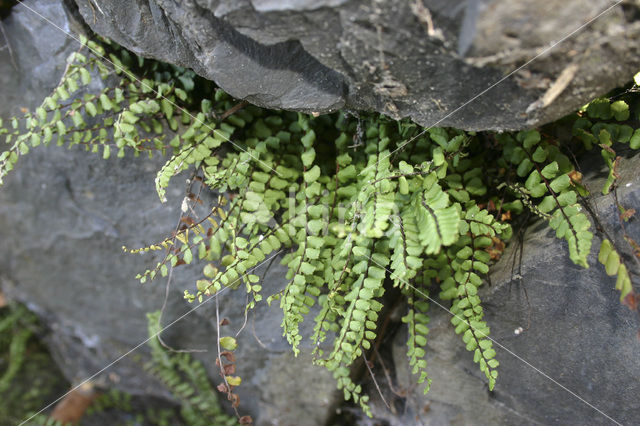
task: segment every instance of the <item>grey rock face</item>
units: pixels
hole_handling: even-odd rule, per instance
[[[193,0],[178,2],[171,0],[103,0],[99,2],[75,0],[83,17],[95,32],[113,39],[139,54],[188,67],[217,84],[232,95],[264,107],[328,113],[339,108],[375,110],[397,118],[408,117],[425,126],[440,125],[475,130],[519,129],[552,121],[572,111],[593,98],[627,82],[640,69],[638,1],[625,2],[590,22],[614,3],[610,1],[552,0],[541,2],[530,0],[472,0],[453,2],[438,0],[349,1]],[[532,60],[531,64],[503,81],[503,77]]]
[[[52,147],[36,149],[21,161],[0,192],[0,279],[4,293],[23,301],[49,320],[53,331],[47,339],[63,371],[70,380],[83,380],[146,339],[146,313],[163,305],[164,282],[139,285],[133,275],[154,264],[156,259],[122,254],[120,245],[135,247],[163,239],[176,223],[185,177],[176,178],[167,205],[161,205],[154,192],[153,179],[163,159],[102,160],[83,152]],[[634,335],[640,324],[619,302],[613,279],[596,267],[586,271],[569,263],[565,244],[541,229],[531,228],[526,237],[521,280],[512,280],[509,252],[492,275],[493,284],[484,291],[485,309],[493,337],[502,345],[621,423],[632,423],[638,410],[640,346]],[[419,389],[412,389],[402,332],[395,336],[390,350],[398,388],[410,389],[406,404],[390,414],[382,404],[374,404],[374,414],[394,424],[606,424],[609,420],[501,348],[496,347],[501,365],[497,388],[491,395],[459,339],[452,334],[448,314],[433,306],[427,367],[433,380],[431,393],[424,397]],[[220,316],[231,319],[223,334],[234,334],[245,324],[239,337],[238,372],[245,382],[239,388],[242,412],[253,415],[258,424],[323,424],[334,402],[334,380],[324,370],[311,368],[308,355],[294,358],[281,334],[279,308],[262,306],[244,322],[244,294],[227,292],[220,297]],[[32,108],[56,85],[74,43],[18,7],[5,25],[17,68],[12,65],[7,49],[0,51],[2,105],[0,115],[6,118],[21,106]],[[314,77],[318,60],[330,71],[341,66],[341,60],[332,62],[331,44],[321,61],[313,58],[305,44],[288,41],[273,20],[272,52],[308,52],[289,64],[263,62],[287,78],[272,77],[272,85],[294,81],[299,72],[307,73],[306,100],[332,105],[349,104],[353,82],[341,72]],[[210,350],[199,355],[216,379],[213,359],[216,328],[213,304],[209,302],[167,330],[164,339],[174,347]],[[143,347],[132,356],[126,357],[94,380],[132,392],[166,396],[157,383],[140,369],[146,353]],[[254,67],[251,55],[234,56],[232,49],[262,51],[250,24],[256,15],[245,15],[249,2],[210,6],[214,19],[247,19],[243,28],[225,27],[231,41],[240,34],[246,42],[219,48],[233,60]],[[293,23],[312,15],[318,25],[331,25],[332,8],[350,7],[361,10],[350,2],[256,1],[251,4],[261,13],[280,13],[285,5]],[[176,270],[164,321],[166,325],[193,307],[181,299],[181,289],[192,285],[198,271]],[[175,39],[156,34],[157,48],[188,59],[195,57],[178,27],[171,23]],[[637,159],[624,171],[620,192],[622,204],[639,206]],[[28,2],[65,29],[74,25],[58,0]],[[611,58],[597,48],[590,61],[605,67],[622,47],[613,28],[604,24],[597,30],[610,35]],[[374,50],[377,31],[363,21],[345,20],[360,30],[356,45]],[[609,197],[596,201],[604,224],[617,233],[619,224]],[[277,292],[283,283],[284,270],[274,266],[265,278],[264,293]],[[84,13],[95,8],[97,26],[110,7],[103,1],[80,6]],[[455,24],[467,11],[441,13],[452,20],[451,28],[438,26],[445,34],[459,34]],[[255,81],[249,88],[261,103],[272,88]],[[536,96],[520,99],[502,91],[505,102],[521,102],[525,109],[545,89],[536,89]],[[141,3],[161,22],[172,23],[155,2]],[[466,59],[489,56],[475,37]],[[451,75],[443,77],[458,85],[478,78],[476,69],[468,65],[469,79],[457,80]],[[158,27],[149,25],[137,28],[139,36],[153,37]],[[377,83],[374,70],[370,81],[357,89],[372,94]],[[284,89],[272,98],[298,100],[296,92]],[[502,120],[507,116],[485,112],[474,120]],[[377,86],[389,93],[402,93],[402,86]],[[191,24],[202,32],[208,29],[195,15]],[[134,20],[122,26],[122,38],[135,27]],[[385,46],[385,59],[403,43]],[[343,101],[330,94],[344,89],[348,95]],[[628,24],[626,37],[633,40],[635,24]],[[638,228],[630,224],[627,230],[639,241]],[[409,19],[398,14],[388,16],[401,24]],[[451,42],[447,49],[464,50],[464,44]],[[491,32],[477,19],[477,33]],[[319,35],[329,41],[334,34],[328,30]],[[592,79],[596,91],[608,88]],[[513,30],[534,32],[532,28],[515,26]],[[256,79],[265,74],[252,67]],[[534,48],[547,42],[543,39],[533,42]],[[388,66],[395,71],[400,58]],[[624,66],[611,70],[622,75]],[[383,373],[377,375],[384,388]],[[595,95],[584,90],[579,96]],[[521,326],[524,333],[513,334]]]
[[[163,239],[175,228],[187,176],[179,176],[168,193],[169,203],[162,205],[154,191],[154,177],[166,158],[129,158],[105,161],[80,149],[40,147],[21,160],[0,191],[0,284],[5,294],[24,303],[44,317],[53,331],[45,338],[66,378],[75,383],[88,378],[140,344],[139,348],[93,378],[95,383],[133,393],[169,397],[162,387],[141,368],[148,358],[145,342],[147,335],[146,313],[161,308],[165,292],[165,280],[143,285],[133,277],[158,262],[158,257],[124,254],[120,246],[138,247]],[[241,399],[240,413],[252,415],[257,424],[323,424],[333,401],[335,382],[326,370],[311,367],[308,354],[294,359],[280,328],[282,314],[278,306],[258,308],[245,322],[244,310],[246,299],[241,290],[220,295],[220,316],[230,319],[230,324],[222,329],[223,335],[235,335],[240,329],[237,370],[244,383],[236,389]],[[49,24],[40,24],[39,18],[19,6],[4,24],[16,61],[17,69],[13,68],[7,50],[0,52],[3,83],[0,89],[2,98],[11,100],[1,105],[0,117],[8,118],[21,106],[33,108],[56,86],[65,67],[65,59],[78,45],[57,30],[51,32]],[[162,336],[172,347],[183,349],[204,349],[209,352],[195,354],[205,365],[215,383],[220,379],[215,367],[216,347],[215,305],[210,301],[168,329]],[[183,301],[182,290],[193,287],[201,269],[197,266],[175,271],[163,324],[169,324],[195,307]],[[73,25],[60,0],[26,2],[65,29]],[[284,270],[276,262],[264,279],[264,292],[276,293],[284,283]],[[231,408],[222,396],[222,405]],[[256,273],[266,273],[264,266]]]
[[[23,6],[18,5],[13,8],[10,16],[1,23],[4,31],[0,33],[0,87],[2,91],[2,101],[0,105],[0,114],[4,117],[21,113],[21,108],[32,109],[55,87],[66,65],[66,59],[78,46],[74,40]],[[72,19],[72,14],[62,1],[47,0],[40,2],[27,2],[28,5],[66,31],[77,31],[83,24]]]

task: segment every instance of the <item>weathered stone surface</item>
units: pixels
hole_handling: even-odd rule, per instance
[[[85,20],[97,33],[107,36],[139,54],[192,68],[199,74],[214,81],[232,95],[265,107],[324,112],[341,108],[375,110],[397,117],[409,117],[426,126],[437,124],[467,129],[517,129],[552,121],[585,104],[589,100],[627,82],[640,67],[638,1],[624,2],[591,23],[592,19],[614,4],[610,1],[553,0],[542,3],[531,0],[473,0],[454,2],[439,0],[348,1],[192,0],[177,2],[170,0],[105,0],[99,1],[75,0]],[[503,81],[502,77],[535,58],[529,66]],[[557,42],[561,42],[546,54],[546,49]]]
[[[387,366],[395,371],[396,391],[409,391],[406,399],[394,397],[379,366],[376,375],[387,399],[394,403],[395,413],[390,413],[379,398],[373,384],[369,383],[369,391],[376,400],[374,411],[377,418],[385,418],[391,425],[447,425],[521,425],[612,424],[605,414],[621,424],[636,424],[640,405],[637,396],[640,391],[640,340],[637,336],[640,325],[639,316],[620,303],[614,277],[609,277],[597,262],[597,254],[601,240],[594,238],[589,270],[575,265],[568,258],[566,243],[555,238],[555,233],[542,223],[535,223],[525,233],[521,270],[513,245],[491,271],[491,285],[483,289],[481,296],[499,362],[499,376],[494,392],[489,392],[486,381],[450,324],[451,314],[432,303],[430,310],[431,321],[427,353],[428,371],[433,381],[426,397],[412,375],[406,357],[406,334],[403,329],[395,336]],[[619,195],[621,205],[631,208],[640,207],[640,156],[622,161]],[[608,234],[617,236],[619,247],[625,247],[613,195],[597,197],[593,204]],[[640,241],[640,231],[635,220],[625,225],[627,232],[636,241]],[[599,194],[603,179],[589,180],[592,193]],[[638,261],[628,257],[629,264],[637,275]],[[524,330],[519,334],[514,333],[520,326]],[[369,424],[367,419],[361,419],[360,424]]]
[[[0,87],[2,91],[2,101],[0,105],[0,113],[3,117],[20,114],[22,108],[32,109],[57,83],[66,65],[66,58],[76,48],[77,43],[52,25],[22,6],[16,6],[7,19],[1,22],[3,30],[0,34]],[[73,14],[63,5],[64,1],[42,1],[37,4],[26,2],[31,7],[35,7],[38,12],[66,31],[77,31],[83,24],[70,18]]]
[[[175,224],[183,191],[179,177],[170,191],[167,207],[159,204],[153,190],[153,177],[162,160],[132,159],[102,161],[83,152],[40,148],[25,157],[0,191],[0,279],[5,293],[24,301],[49,320],[53,331],[47,338],[66,376],[72,380],[84,379],[146,338],[146,312],[160,308],[164,294],[163,282],[141,286],[132,276],[154,263],[152,258],[123,255],[120,245],[137,246],[163,238]],[[527,233],[521,280],[512,281],[509,253],[492,275],[493,285],[485,290],[486,314],[495,340],[621,423],[632,423],[638,410],[640,343],[634,338],[639,322],[618,300],[613,281],[598,266],[585,271],[569,263],[565,245],[543,230],[532,228]],[[431,393],[424,398],[419,389],[412,389],[405,405],[391,414],[381,404],[373,404],[377,420],[386,418],[390,424],[605,424],[607,419],[498,346],[501,364],[498,385],[490,394],[471,359],[449,325],[449,315],[433,306],[428,365],[433,382]],[[243,408],[261,424],[321,424],[327,419],[335,385],[329,373],[310,367],[308,357],[293,358],[281,335],[278,308],[262,306],[248,320],[239,338],[238,373],[245,381],[239,388]],[[14,70],[6,49],[0,52],[3,103],[0,114],[5,117],[21,106],[32,108],[55,86],[64,67],[64,58],[76,47],[58,32],[39,37],[36,17],[19,7],[5,25],[18,68]],[[209,303],[168,329],[164,339],[177,348],[210,349],[201,355],[215,378],[212,353],[215,339],[215,313]],[[152,379],[142,373],[141,360],[128,356],[98,377],[97,382],[134,392],[166,396]],[[197,271],[176,273],[165,320],[166,325],[192,307],[181,300],[181,289],[192,285]],[[233,334],[244,325],[244,294],[222,294],[219,314],[232,320],[225,332]],[[410,387],[404,336],[396,335],[391,351],[399,391]],[[639,206],[637,158],[624,170],[620,194],[623,204]],[[278,13],[291,6],[297,13],[330,13],[302,2],[253,1],[260,13]],[[27,2],[63,26],[67,16],[56,0]],[[616,233],[618,221],[609,197],[596,201],[605,223]],[[283,282],[283,270],[275,266],[265,280],[265,294],[278,291]],[[322,5],[346,8],[351,2],[325,1]],[[640,239],[638,228],[631,223],[627,229],[636,240]],[[236,16],[232,10],[215,9],[221,16]],[[475,44],[469,54],[488,55]],[[243,3],[238,3],[237,19],[242,19]],[[296,71],[281,69],[291,81]],[[385,386],[384,373],[377,371],[380,385]],[[158,38],[158,49],[172,42]],[[512,331],[521,326],[525,332],[516,336]],[[398,44],[386,48],[386,55],[395,50]],[[139,31],[154,33],[149,25]],[[252,32],[244,26],[243,32],[248,38]],[[362,46],[373,40],[363,36]],[[485,113],[488,120],[501,117]],[[601,32],[612,31],[604,23]],[[375,388],[368,389],[375,399]]]
[[[104,160],[81,149],[41,147],[30,152],[7,178],[0,192],[0,284],[5,294],[26,304],[46,319],[51,331],[46,339],[65,376],[73,382],[84,380],[139,345],[138,349],[95,377],[97,384],[137,394],[168,396],[159,384],[141,369],[146,359],[147,313],[162,307],[165,290],[165,281],[142,285],[134,279],[135,275],[154,265],[158,258],[123,254],[121,246],[137,247],[163,239],[175,227],[184,190],[184,176],[176,177],[165,206],[160,203],[154,189],[154,175],[166,159],[131,158]],[[271,309],[263,305],[250,315],[244,328],[245,293],[227,291],[220,296],[220,315],[231,321],[221,332],[233,335],[240,330],[237,369],[244,382],[237,390],[241,400],[240,413],[252,415],[257,424],[323,424],[334,396],[335,382],[326,370],[311,367],[308,355],[294,358],[279,326],[283,315],[276,303]],[[4,23],[18,69],[12,67],[7,50],[0,52],[3,82],[0,95],[9,102],[0,104],[0,117],[9,117],[19,107],[34,108],[56,86],[65,67],[65,59],[78,45],[58,30],[50,32],[50,24],[41,24],[36,15],[18,6],[13,15]],[[214,380],[219,379],[214,362],[216,355],[215,305],[210,301],[169,328],[163,336],[171,346],[183,349],[205,349],[209,352],[194,354],[204,362]],[[200,267],[176,269],[163,323],[167,325],[194,307],[183,300],[182,290],[193,287]],[[71,25],[60,0],[26,2],[65,29]],[[275,266],[266,274],[263,286],[267,294],[278,292],[285,281],[283,267]]]

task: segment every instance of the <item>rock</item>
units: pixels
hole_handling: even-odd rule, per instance
[[[7,19],[0,22],[3,28],[0,34],[0,86],[2,91],[3,101],[0,105],[0,115],[4,117],[21,114],[21,108],[34,109],[56,85],[66,66],[66,58],[78,47],[78,43],[31,11],[20,5],[16,5]],[[84,25],[81,19],[74,19],[71,11],[60,1],[45,0],[40,2],[25,2],[28,6],[45,16],[62,29],[77,32]]]
[[[168,396],[140,367],[147,357],[144,345],[147,334],[145,313],[161,308],[165,292],[164,282],[140,285],[132,277],[153,264],[155,259],[122,254],[121,245],[136,247],[163,239],[176,224],[186,176],[176,177],[165,206],[158,203],[152,180],[164,159],[127,158],[104,161],[81,151],[39,147],[21,161],[0,192],[0,282],[6,295],[25,302],[47,320],[52,330],[46,338],[67,379],[77,382],[99,372],[94,381],[133,393]],[[150,15],[165,24],[152,26],[132,9],[112,10],[109,1],[83,3],[79,8],[85,17],[94,10],[89,25],[121,25],[119,41],[144,53],[143,46],[131,46],[135,36],[155,40],[158,53],[181,55],[180,65],[197,58],[208,61],[196,71],[213,69],[229,81],[236,81],[238,71],[212,59],[224,57],[260,80],[253,86],[239,82],[235,94],[266,105],[286,100],[289,108],[365,108],[369,98],[377,110],[386,108],[382,94],[373,95],[376,87],[388,97],[408,98],[427,76],[418,65],[411,68],[416,80],[398,80],[409,56],[388,58],[404,44],[435,68],[448,64],[448,91],[438,86],[430,97],[467,92],[463,85],[492,80],[444,50],[467,52],[467,63],[490,54],[487,46],[457,29],[460,19],[472,20],[472,10],[459,15],[450,10],[434,7],[433,16],[441,18],[432,39],[414,37],[404,43],[386,37],[383,50],[389,69],[379,71],[375,26],[384,21],[384,34],[396,30],[409,35],[418,18],[400,13],[407,8],[393,2],[378,5],[371,20],[350,18],[367,8],[347,1],[327,0],[321,3],[260,1],[218,5],[211,13],[181,13],[177,5],[158,8],[159,1],[142,3]],[[619,422],[632,423],[639,408],[635,398],[639,391],[637,320],[619,301],[613,282],[598,266],[586,271],[569,263],[565,244],[539,228],[528,230],[520,280],[512,281],[509,253],[492,274],[493,285],[485,289],[485,310],[495,340]],[[490,394],[478,370],[449,325],[449,315],[433,306],[428,361],[433,382],[431,393],[423,397],[420,390],[411,388],[402,333],[384,350],[391,372],[397,376],[397,392],[410,390],[404,408],[395,400],[391,416],[381,404],[374,403],[374,414],[392,424],[415,424],[419,418],[434,424],[541,424],[604,423],[609,420],[500,347],[496,347],[501,364],[497,389]],[[225,292],[219,299],[220,316],[231,320],[222,333],[233,335],[240,330],[237,358],[242,414],[251,414],[258,424],[324,424],[329,418],[335,395],[332,374],[310,366],[308,354],[294,358],[281,334],[279,309],[262,305],[245,319],[243,292]],[[4,27],[12,44],[17,70],[13,70],[7,49],[1,51],[3,115],[16,112],[8,103],[33,108],[56,84],[64,68],[64,58],[76,47],[59,33],[45,33],[19,5]],[[216,329],[214,305],[210,301],[169,328],[163,338],[176,348],[209,350],[195,355],[205,362],[212,378],[218,378],[214,364]],[[545,92],[543,84],[527,96],[515,83],[482,100],[483,106],[470,104],[468,126],[505,127],[507,118],[518,126],[533,118],[507,114],[516,102],[525,110]],[[635,22],[615,27],[617,14],[597,26],[603,38],[591,37],[588,41],[609,39],[612,55],[630,49],[616,58],[594,47],[587,59],[576,52],[575,58],[600,66],[600,61],[633,60]],[[194,308],[181,299],[182,288],[192,287],[199,268],[179,268],[174,275],[163,324],[169,324]],[[638,206],[637,158],[624,171],[619,195],[624,205]],[[74,25],[59,0],[26,2],[51,17],[64,29]],[[609,197],[596,200],[604,224],[618,233],[616,213]],[[265,295],[278,291],[284,282],[282,267],[273,266],[263,282]],[[290,29],[306,20],[326,25],[328,29],[310,37]],[[491,31],[482,21],[488,10],[484,2],[475,24],[480,35]],[[342,51],[374,60],[371,76],[364,66]],[[261,32],[257,18],[268,22],[269,40],[253,41]],[[397,102],[398,113],[424,107],[425,103]],[[339,59],[334,55],[335,33],[344,38]],[[632,68],[630,64],[610,67],[613,74],[621,76]],[[593,90],[606,90],[611,82],[591,80]],[[195,48],[188,27],[203,41],[200,52]],[[445,48],[437,57],[426,55],[428,46]],[[139,349],[101,372],[102,368],[140,345]],[[213,37],[206,23],[223,22]],[[561,74],[566,65],[555,68],[549,57],[542,63]],[[626,42],[616,38],[616,29],[625,29]],[[637,227],[627,227],[633,238],[640,239]],[[180,6],[202,12],[193,1]],[[284,66],[280,55],[295,53]],[[497,64],[491,75],[497,78],[503,73]],[[541,37],[532,46],[543,46],[549,39]],[[356,84],[357,77],[367,75],[370,81]],[[604,6],[583,6],[590,13]],[[175,37],[161,33],[169,25]],[[551,107],[533,111],[542,117]],[[176,24],[178,17],[190,25],[181,27]],[[438,28],[446,41],[437,41]],[[344,36],[343,25],[354,30]],[[341,26],[331,27],[337,15]],[[299,85],[282,88],[283,82]],[[572,47],[581,52],[578,40]]]
[[[403,327],[391,340],[386,366],[396,373],[396,393],[409,392],[405,399],[394,396],[379,365],[375,373],[384,395],[395,404],[391,414],[377,394],[374,384],[368,379],[368,391],[374,399],[374,417],[387,420],[389,425],[448,424],[499,425],[610,424],[615,420],[621,424],[634,424],[640,407],[637,396],[640,391],[640,340],[638,336],[640,321],[637,314],[620,303],[614,277],[608,277],[596,258],[601,240],[594,237],[589,269],[584,269],[570,262],[565,241],[557,240],[546,224],[538,222],[528,228],[525,234],[521,270],[513,243],[491,271],[491,284],[484,288],[481,297],[500,365],[497,383],[493,393],[488,390],[486,380],[450,324],[451,314],[431,303],[427,360],[427,369],[432,381],[430,392],[424,396],[411,373],[406,354],[406,333]],[[619,194],[620,204],[628,208],[640,205],[640,178],[637,173],[640,155],[622,161]],[[615,235],[619,247],[628,247],[622,238],[621,225],[612,195],[594,197],[593,206],[608,234]],[[626,232],[636,241],[640,241],[637,218],[626,224]],[[604,179],[597,176],[588,181],[592,194],[599,194]],[[637,260],[628,261],[638,272]],[[368,419],[360,419],[359,424],[369,425]]]
[[[231,95],[261,106],[311,112],[328,112],[341,108],[379,111],[396,118],[408,117],[425,126],[441,125],[473,130],[503,130],[537,126],[557,119],[614,88],[627,83],[640,68],[638,47],[640,38],[639,5],[637,0],[610,8],[610,1],[551,0],[541,8],[539,2],[527,0],[469,0],[465,2],[448,2],[441,0],[402,0],[363,2],[340,0],[308,1],[237,0],[201,1],[152,0],[132,3],[124,0],[77,1],[80,12],[93,31],[112,39],[141,55],[188,67],[216,83]]]
[[[79,148],[39,147],[20,160],[18,167],[8,177],[0,192],[0,281],[5,295],[25,303],[44,318],[52,331],[45,338],[65,376],[75,384],[91,376],[98,385],[115,388],[129,393],[168,397],[168,393],[141,368],[148,358],[146,313],[162,308],[166,281],[141,284],[133,277],[159,261],[158,257],[123,254],[121,246],[138,247],[164,239],[175,228],[187,176],[177,176],[168,194],[169,202],[163,206],[155,193],[154,177],[166,158],[132,158],[104,160]],[[333,400],[335,381],[325,369],[311,367],[308,354],[295,358],[280,330],[282,313],[276,303],[272,308],[260,307],[244,321],[245,293],[228,291],[220,296],[220,315],[231,321],[222,332],[234,335],[241,329],[237,351],[237,373],[244,383],[236,389],[241,401],[240,412],[252,416],[257,424],[323,424]],[[57,30],[50,33],[50,24],[43,25],[34,14],[19,6],[4,24],[16,59],[18,70],[8,69],[8,50],[2,51],[2,98],[32,109],[56,86],[65,67],[65,59],[76,47],[76,43]],[[204,349],[209,352],[195,354],[205,365],[216,384],[220,380],[214,361],[216,357],[216,325],[214,304],[210,301],[171,326],[162,336],[173,347],[184,349]],[[196,266],[192,268],[178,268],[174,274],[163,324],[170,324],[194,308],[183,299],[182,290],[193,287],[202,270]],[[62,28],[71,28],[71,23],[60,0],[25,2],[29,6],[50,17]],[[265,276],[263,287],[266,294],[276,293],[285,282],[283,268],[275,266]],[[17,111],[6,102],[0,115],[5,118]],[[222,405],[230,410],[229,404],[221,397]]]

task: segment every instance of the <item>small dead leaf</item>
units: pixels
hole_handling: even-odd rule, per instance
[[[221,392],[222,393],[228,393],[228,389],[225,383],[221,383],[217,386],[217,390]]]
[[[76,423],[80,421],[87,409],[98,396],[91,383],[85,383],[77,389],[73,390],[57,403],[50,417],[62,423]]]
[[[233,393],[231,393],[228,398],[232,403],[232,407],[236,408],[238,407],[240,403],[240,399],[238,395]]]
[[[243,425],[248,425],[253,424],[253,421],[251,417],[249,416],[242,416],[239,420],[240,424]]]
[[[224,351],[220,353],[220,356],[225,358],[230,362],[235,363],[236,359],[235,355],[232,352],[228,351]]]
[[[579,172],[576,170],[574,170],[568,174],[572,182],[576,183],[581,184],[582,182],[583,175]]]
[[[495,237],[492,237],[493,245],[484,249],[490,254],[490,258],[493,260],[499,260],[502,255],[505,249],[505,243],[497,237],[493,236]]]
[[[638,298],[635,293],[631,292],[624,298],[623,303],[625,305],[630,309],[635,311],[638,307]]]
[[[620,174],[618,172],[618,168],[623,157],[617,156],[613,164],[613,169],[612,173],[616,180],[617,180],[620,178]]]
[[[600,147],[604,150],[614,155],[617,153],[610,147],[604,144],[599,144]]]
[[[193,218],[186,216],[187,217],[182,217],[181,216],[180,221],[185,223],[189,226],[191,226],[195,225],[195,222]]]
[[[220,326],[224,326],[229,324],[230,322],[228,318],[223,318],[220,322]]]
[[[640,258],[640,245],[637,244],[633,239],[626,235],[625,234],[624,238],[632,247],[634,251],[634,254],[635,256]]]
[[[620,215],[620,219],[626,222],[627,221],[634,215],[635,215],[636,211],[636,210],[632,208],[630,209],[625,209],[623,213]]]
[[[226,375],[231,375],[235,374],[236,370],[236,368],[235,364],[228,364],[223,367],[224,373]]]

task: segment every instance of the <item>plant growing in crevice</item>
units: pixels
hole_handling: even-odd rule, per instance
[[[160,311],[147,314],[148,319],[149,335],[153,337],[149,342],[151,349],[151,360],[144,368],[168,388],[181,404],[180,412],[182,419],[186,424],[195,426],[212,424],[221,425],[228,425],[237,424],[237,420],[223,412],[215,389],[208,377],[206,370],[203,365],[188,353],[173,353],[166,350],[161,344],[157,337],[161,331],[158,320]]]
[[[48,351],[40,339],[45,329],[38,317],[24,306],[15,302],[10,302],[5,305],[4,296],[0,295],[0,352],[0,424],[16,424],[28,414],[38,409],[48,400],[64,391],[68,385]],[[41,421],[46,421],[47,416],[41,416]]]
[[[632,269],[630,263],[638,264],[640,257],[640,247],[626,231],[626,223],[633,220],[636,212],[634,208],[623,206],[618,199],[619,168],[622,162],[627,161],[617,151],[640,149],[640,130],[637,125],[640,118],[639,100],[637,96],[640,80],[640,73],[634,77],[634,83],[632,87],[615,95],[611,98],[598,98],[581,109],[577,114],[572,128],[573,134],[589,150],[597,146],[601,148],[601,155],[609,172],[601,190],[604,195],[613,193],[615,207],[619,210],[619,221],[626,250],[619,246],[609,231],[602,229],[604,236],[599,250],[598,261],[604,265],[607,274],[616,276],[616,289],[620,291],[620,300],[632,310],[638,310],[638,297],[633,288],[630,273]],[[596,216],[592,215],[594,221],[603,229]]]
[[[127,425],[149,424],[161,426],[179,423],[187,426],[210,425],[233,425],[238,423],[235,418],[224,413],[216,391],[202,363],[196,360],[188,353],[174,353],[164,347],[158,338],[161,332],[158,320],[161,312],[157,311],[147,314],[151,358],[144,366],[145,370],[166,387],[175,399],[176,405],[169,404],[164,400],[141,400],[130,394],[114,389],[102,392],[98,391],[87,407],[78,408],[78,401],[58,404],[64,407],[63,411],[73,411],[80,420],[78,424],[92,424],[107,416],[112,421],[113,412],[126,413],[128,418]],[[44,426],[67,426],[75,423],[56,420],[53,416],[42,413],[30,413],[28,422]],[[34,315],[25,310],[18,313],[23,316],[25,312],[35,318]],[[33,407],[38,408],[44,402],[40,402]]]
[[[450,306],[452,324],[493,390],[498,375],[496,355],[484,316],[479,290],[493,260],[499,256],[512,231],[507,219],[527,208],[543,219],[568,244],[569,258],[587,268],[592,239],[591,224],[579,201],[583,191],[575,167],[556,142],[533,130],[480,137],[474,133],[442,128],[424,129],[407,120],[393,121],[381,115],[341,113],[322,116],[267,110],[239,103],[189,71],[153,62],[139,60],[112,44],[87,41],[91,54],[76,53],[58,89],[32,114],[10,121],[10,129],[1,128],[10,149],[0,155],[0,180],[31,148],[57,140],[59,144],[81,145],[108,158],[115,149],[121,157],[127,150],[171,155],[154,180],[160,200],[166,202],[166,190],[172,177],[188,169],[197,169],[200,181],[217,194],[216,201],[204,218],[184,213],[181,226],[164,240],[129,252],[166,251],[163,260],[137,277],[143,282],[168,275],[173,267],[201,262],[202,278],[184,290],[186,300],[200,302],[226,288],[246,290],[249,310],[264,300],[260,277],[251,272],[269,257],[284,252],[281,261],[289,269],[281,291],[265,296],[268,303],[278,301],[283,311],[282,332],[297,355],[303,339],[299,326],[314,309],[316,323],[311,337],[316,363],[332,371],[345,398],[354,400],[369,414],[368,397],[353,379],[351,367],[380,337],[378,330],[385,292],[394,286],[406,297],[407,307],[403,320],[408,328],[407,354],[419,382],[430,389],[425,358],[429,329],[428,309],[434,294]],[[86,90],[96,72],[108,83],[98,94]],[[593,127],[578,119],[575,126],[576,136],[586,140]],[[226,371],[230,364],[218,360],[225,377],[225,393],[233,395]],[[624,107],[611,105],[612,117],[625,119]],[[497,198],[497,181],[510,191]],[[115,74],[105,63],[107,57],[115,66]],[[606,145],[602,130],[597,139]],[[611,135],[616,131],[600,126]]]

